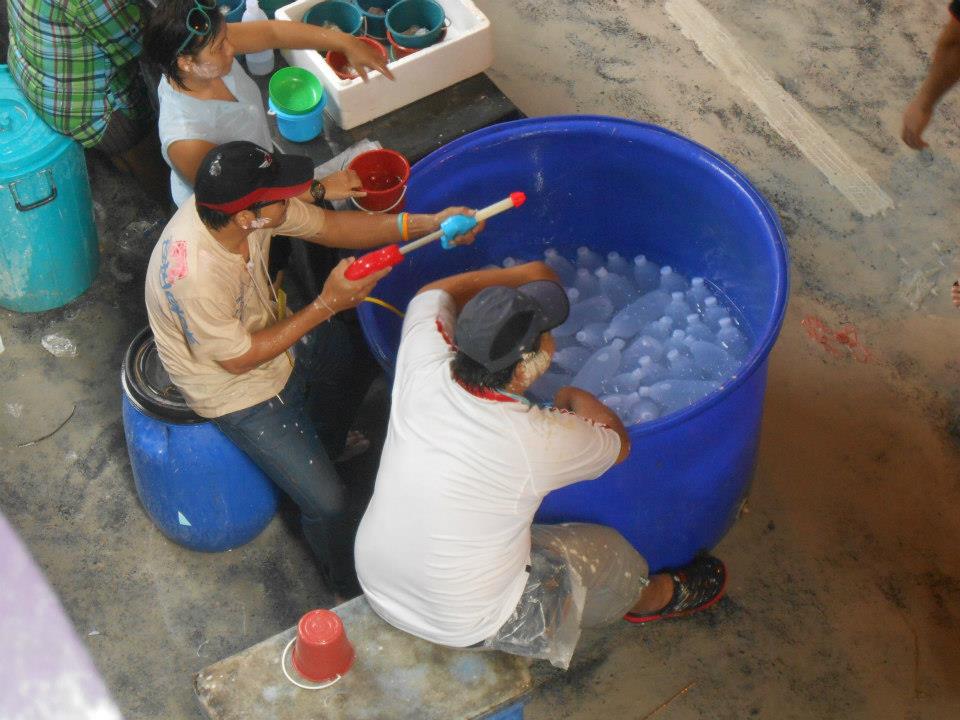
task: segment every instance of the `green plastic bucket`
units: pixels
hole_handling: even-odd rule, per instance
[[[310,113],[322,100],[324,91],[323,86],[317,77],[308,70],[293,66],[280,69],[273,74],[268,85],[269,98],[277,109],[285,113],[294,115]]]

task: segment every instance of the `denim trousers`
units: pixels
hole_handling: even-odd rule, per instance
[[[215,419],[217,426],[267,474],[299,507],[302,530],[328,588],[343,597],[352,597],[360,592],[353,564],[353,545],[359,518],[351,517],[347,511],[348,489],[332,460],[343,451],[346,437],[357,410],[377,370],[356,324],[337,316],[312,330],[294,346],[295,366],[282,392],[271,399]]]

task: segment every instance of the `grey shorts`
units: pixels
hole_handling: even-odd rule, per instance
[[[531,532],[532,545],[529,578],[514,612],[496,634],[479,645],[481,649],[497,650],[533,658],[548,660],[557,667],[567,669],[582,629],[608,624],[622,617],[636,602],[649,581],[647,562],[618,532],[608,527],[593,524],[571,523],[556,525],[533,525]]]

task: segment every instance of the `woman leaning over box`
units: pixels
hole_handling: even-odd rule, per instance
[[[227,23],[215,0],[165,0],[151,16],[144,38],[146,56],[163,73],[158,89],[159,103],[159,131],[163,155],[171,169],[171,190],[174,201],[179,205],[191,194],[197,170],[202,159],[210,149],[225,142],[246,140],[267,148],[273,146],[259,88],[235,60],[235,55],[282,48],[340,50],[365,80],[368,71],[377,70],[393,78],[382,57],[352,35],[299,22],[271,21]],[[353,171],[342,171],[324,178],[301,199],[309,202],[317,196],[332,200],[362,195],[359,179]]]

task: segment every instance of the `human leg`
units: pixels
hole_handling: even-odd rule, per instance
[[[346,513],[346,489],[324,447],[306,409],[303,379],[296,372],[280,395],[256,406],[215,419],[217,426],[264,471],[299,506],[303,532],[325,580],[333,592],[342,597],[352,597],[360,592],[353,567],[352,551],[357,522]]]
[[[95,149],[107,156],[115,168],[134,177],[143,190],[165,210],[171,203],[169,191],[170,171],[162,156],[156,121],[152,116],[117,109],[112,112],[105,131]]]
[[[581,626],[594,627],[610,623],[621,618],[637,604],[650,584],[646,560],[615,530],[605,526],[583,523],[568,523],[556,525],[533,525],[531,531],[533,548],[543,547],[561,555],[578,574],[586,592]]]
[[[330,457],[336,458],[343,452],[347,436],[360,405],[379,369],[367,348],[358,325],[339,315],[316,327],[296,345],[298,363],[303,362],[307,380],[307,405],[311,418]]]
[[[555,525],[534,525],[531,530],[534,547],[546,547],[566,558],[579,575],[587,591],[582,622],[582,627],[593,627],[609,623],[621,617],[636,623],[683,616],[711,607],[723,596],[726,585],[726,570],[722,561],[703,553],[682,568],[649,576],[646,562],[620,534],[610,527],[581,523]],[[639,586],[635,581],[638,573],[643,576]]]

